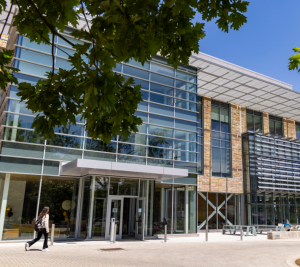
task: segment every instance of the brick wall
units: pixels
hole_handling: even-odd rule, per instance
[[[295,122],[294,120],[286,118],[283,119],[284,127],[284,136],[288,138],[291,138],[296,139],[296,135]]]
[[[211,176],[211,99],[204,96],[204,166],[204,171],[203,175],[198,175],[197,183],[198,187],[198,191],[219,192],[242,193],[243,191],[242,155],[241,133],[247,131],[246,118],[246,108],[238,105],[232,104],[231,107],[231,120],[232,142],[232,178],[216,177]]]
[[[263,132],[265,133],[269,133],[269,118],[268,114],[269,113],[263,112]]]

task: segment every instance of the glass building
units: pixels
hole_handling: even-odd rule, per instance
[[[138,106],[136,113],[144,123],[126,139],[121,135],[113,138],[109,144],[89,138],[85,128],[85,122],[78,117],[75,125],[70,124],[65,127],[55,127],[55,138],[46,140],[36,135],[31,127],[35,116],[17,96],[18,86],[11,84],[4,90],[0,91],[1,122],[0,185],[0,241],[33,239],[34,234],[34,221],[43,207],[50,206],[50,225],[55,224],[55,239],[93,239],[106,240],[110,238],[110,221],[115,218],[117,226],[117,239],[137,239],[152,238],[164,233],[165,223],[169,234],[193,236],[207,225],[210,230],[220,231],[224,225],[257,224],[277,224],[288,218],[292,224],[298,224],[300,179],[299,137],[300,131],[300,94],[293,91],[290,85],[199,52],[191,55],[189,65],[181,65],[176,69],[168,65],[165,59],[156,56],[143,65],[133,60],[119,63],[114,70],[126,78],[131,77],[141,86],[143,100]],[[12,64],[21,71],[15,74],[19,81],[34,84],[52,69],[51,46],[29,42],[29,38],[19,35],[16,27],[11,27],[7,48],[16,50]],[[71,65],[64,51],[71,55],[75,51],[68,43],[55,36],[55,70],[61,68],[70,69]],[[62,34],[76,44],[84,42],[73,38],[70,34],[73,29],[67,28]]]

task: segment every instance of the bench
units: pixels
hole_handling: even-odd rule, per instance
[[[256,229],[257,232],[260,232],[261,235],[263,231],[269,231],[267,232],[272,231],[270,232],[275,231],[284,231],[284,227],[283,226],[271,225],[254,225]]]
[[[239,232],[242,226],[242,235],[245,235],[244,232],[246,233],[246,236],[248,236],[250,232],[253,236],[256,236],[256,230],[255,226],[236,225],[235,225],[223,225],[222,234],[224,235],[228,230],[230,233],[231,234],[235,234],[237,230]]]

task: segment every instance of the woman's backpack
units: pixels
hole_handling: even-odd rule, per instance
[[[42,226],[42,218],[38,218],[35,222],[35,231],[39,232],[40,231],[41,231],[43,227]]]

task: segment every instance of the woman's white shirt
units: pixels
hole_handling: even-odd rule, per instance
[[[44,217],[43,215],[42,222],[42,227],[45,228],[47,233],[49,233],[49,216],[47,213]]]

